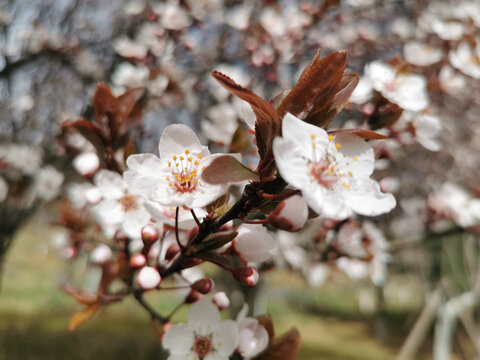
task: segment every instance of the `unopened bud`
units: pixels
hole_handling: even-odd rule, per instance
[[[213,302],[218,308],[221,311],[229,307],[230,303],[229,299],[225,293],[226,292],[219,292],[214,295],[212,300]]]
[[[192,289],[197,291],[204,295],[210,293],[214,286],[214,281],[210,278],[204,278],[194,282],[191,286]]]
[[[94,249],[90,255],[90,259],[92,263],[99,264],[103,264],[110,260],[112,257],[112,251],[110,247],[104,244],[100,244],[102,245],[99,245]]]
[[[178,244],[176,243],[172,243],[168,248],[165,255],[165,260],[168,261],[169,261],[175,257],[181,250]]]
[[[145,256],[141,254],[134,254],[130,259],[130,260],[129,264],[131,268],[141,268],[145,266],[147,261],[146,260]]]
[[[238,267],[233,270],[233,275],[237,281],[238,281],[247,286],[248,286],[252,287],[256,285],[259,279],[259,275],[257,269],[254,267],[244,266],[246,267]]]
[[[144,226],[141,231],[142,239],[145,245],[149,245],[153,243],[158,240],[159,236],[159,234],[158,230],[154,225],[150,224],[145,226]]]
[[[276,209],[269,214],[268,219],[269,223],[274,227],[283,230],[292,232],[299,231],[304,225],[308,218],[308,205],[302,196],[298,195],[294,195],[283,201],[276,207]]]
[[[73,166],[78,173],[85,177],[89,178],[93,177],[98,170],[100,165],[99,157],[96,153],[92,152],[84,152],[75,157],[73,161]]]
[[[145,266],[137,273],[136,278],[136,283],[141,289],[148,290],[156,288],[160,283],[162,279],[157,269],[152,267]]]
[[[192,289],[185,299],[184,301],[187,305],[188,304],[194,303],[203,298],[203,295],[199,292],[195,290]]]

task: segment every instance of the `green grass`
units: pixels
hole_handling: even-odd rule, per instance
[[[113,360],[126,359],[162,359],[164,355],[146,313],[130,299],[104,309],[87,323],[71,334],[67,329],[70,316],[81,307],[59,289],[66,278],[65,272],[68,268],[48,245],[52,230],[34,220],[19,232],[7,258],[0,301],[0,359],[16,360],[91,359]],[[331,359],[383,359],[394,359],[401,338],[396,337],[393,341],[381,341],[374,336],[374,319],[359,315],[351,287],[337,284],[329,285],[316,290],[310,290],[297,277],[282,273],[273,273],[264,277],[269,286],[262,296],[266,297],[268,312],[272,314],[277,335],[294,326],[298,328],[302,336],[302,349],[299,358],[304,360]],[[149,300],[156,308],[167,311],[175,306],[176,300],[171,293],[157,295],[149,294]],[[176,315],[177,319],[185,318],[186,308]]]

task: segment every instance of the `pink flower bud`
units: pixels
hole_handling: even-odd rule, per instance
[[[218,308],[221,311],[229,307],[230,303],[229,299],[225,293],[226,292],[219,292],[214,295],[212,300],[213,302]]]
[[[238,281],[247,286],[252,287],[256,285],[259,279],[259,274],[256,268],[254,267],[244,266],[246,267],[238,267],[233,270],[233,275],[237,280]]]
[[[185,299],[184,301],[187,305],[188,304],[194,303],[203,298],[203,295],[199,292],[195,290],[192,289]]]
[[[147,261],[146,260],[145,256],[141,254],[135,254],[130,258],[130,262],[129,264],[131,268],[141,268],[145,266]]]
[[[210,293],[214,286],[214,281],[210,278],[204,278],[194,282],[191,287],[192,289],[197,291],[204,295]]]
[[[112,251],[110,247],[104,244],[100,244],[102,245],[99,245],[94,249],[90,255],[90,259],[93,263],[98,264],[103,264],[109,261],[112,257]]]
[[[85,152],[76,156],[73,162],[73,166],[77,172],[83,176],[90,178],[98,171],[100,164],[99,158],[97,154],[93,152]]]
[[[145,245],[149,245],[153,243],[158,240],[159,236],[159,234],[158,230],[154,225],[150,224],[145,226],[144,226],[141,231],[142,239]]]
[[[137,273],[136,278],[136,284],[141,288],[145,290],[150,290],[156,288],[160,283],[162,279],[159,273],[156,268],[145,266]]]
[[[308,207],[306,202],[302,196],[298,195],[294,195],[281,202],[276,208],[276,209],[269,214],[268,219],[269,223],[274,227],[282,230],[294,232],[300,230],[304,225],[308,218]]]

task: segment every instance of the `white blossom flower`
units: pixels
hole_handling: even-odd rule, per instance
[[[115,86],[131,88],[136,87],[140,87],[145,86],[149,78],[150,72],[147,66],[143,65],[139,65],[135,66],[127,62],[123,62],[116,67],[112,75],[112,81]]]
[[[145,154],[131,155],[127,160],[128,169],[124,174],[124,178],[132,192],[143,196],[149,200],[165,206],[185,206],[189,208],[203,207],[212,202],[227,191],[229,184],[214,185],[204,182],[201,178],[201,173],[213,159],[224,154],[211,155],[207,147],[202,146],[194,132],[185,125],[174,124],[167,127],[161,137],[159,144],[159,150],[160,158],[152,154]]]
[[[238,236],[233,240],[233,244],[236,250],[245,261],[257,263],[268,260],[274,253],[276,246],[275,240],[273,238],[268,232],[266,228],[259,224],[241,224],[238,229]]]
[[[43,154],[42,149],[37,147],[24,144],[10,144],[6,145],[0,145],[0,160],[4,161],[14,168],[19,170],[23,173],[27,175],[34,175],[40,167],[42,163],[42,158]]]
[[[330,269],[328,265],[322,263],[318,263],[307,267],[305,270],[305,275],[309,285],[312,287],[320,287],[327,279],[330,272]]]
[[[72,183],[68,184],[66,192],[68,197],[71,202],[73,206],[79,209],[84,207],[89,204],[96,204],[102,199],[102,195],[100,191],[97,187],[89,183]]]
[[[276,239],[278,243],[278,250],[279,254],[275,258],[276,262],[282,263],[284,259],[289,265],[296,269],[302,269],[307,260],[306,259],[306,254],[305,250],[301,247],[297,245],[298,241],[297,237],[293,234],[289,232],[283,231],[276,231]]]
[[[204,135],[207,139],[225,145],[229,145],[238,126],[237,121],[237,117],[238,115],[236,109],[229,103],[221,103],[210,108],[207,112],[207,117],[212,121],[205,121],[201,122],[201,128]]]
[[[446,92],[452,95],[458,94],[460,92],[465,89],[466,83],[466,78],[461,74],[456,72],[452,67],[446,65],[442,67],[439,76],[439,80],[441,88]]]
[[[448,21],[442,20],[437,18],[432,21],[431,26],[433,32],[437,35],[443,40],[459,40],[462,36],[464,32],[465,28],[461,22],[453,21]]]
[[[365,74],[369,79],[374,89],[379,92],[390,101],[398,105],[404,109],[414,111],[420,111],[425,109],[429,104],[429,100],[427,90],[427,80],[422,76],[417,74],[403,73],[397,72],[394,68],[387,64],[378,61],[374,61],[366,65],[364,70]]]
[[[367,77],[361,77],[359,82],[352,93],[349,99],[349,102],[360,105],[366,103],[372,98],[373,94],[373,90],[372,85],[370,81]]]
[[[473,49],[465,42],[461,42],[455,50],[451,50],[449,54],[449,58],[451,65],[459,70],[466,75],[467,75],[476,79],[480,79],[480,43]]]
[[[403,50],[404,56],[406,61],[412,64],[419,66],[428,66],[435,63],[439,62],[442,58],[444,54],[442,50],[434,47],[428,44],[416,41],[412,41],[405,44]]]
[[[104,244],[100,244],[92,251],[90,255],[90,259],[93,263],[98,264],[103,264],[111,259],[113,254],[111,249],[108,245]]]
[[[111,171],[102,169],[96,175],[94,179],[95,184],[102,194],[103,198],[100,202],[92,207],[92,211],[102,227],[107,236],[113,236],[117,230],[122,229],[129,238],[140,238],[142,228],[150,222],[150,216],[143,206],[143,200],[139,197],[129,192],[126,184],[120,175]]]
[[[239,333],[239,339],[238,350],[245,360],[248,360],[258,355],[267,348],[269,341],[269,335],[265,328],[261,325],[257,319],[246,316],[248,312],[248,305],[245,303],[238,315],[236,320]]]
[[[61,186],[64,180],[64,175],[49,164],[38,171],[35,178],[35,182],[33,186],[33,193],[39,198],[45,201],[49,201],[54,199],[59,194]]]
[[[431,151],[438,151],[442,148],[442,144],[438,140],[437,138],[443,128],[442,123],[439,117],[435,115],[431,114],[421,114],[417,116],[413,122],[413,124],[415,131],[415,138],[422,146]]]
[[[231,320],[226,320],[221,322],[219,309],[212,303],[205,300],[201,300],[192,305],[188,313],[188,323],[183,323],[171,326],[165,333],[163,337],[163,346],[171,352],[167,360],[227,360],[236,348],[239,340],[238,328],[235,322]]]
[[[445,182],[439,190],[429,196],[428,201],[429,206],[439,212],[451,217],[459,226],[465,227],[469,227],[480,223],[480,199],[473,198],[467,191],[458,185],[450,182]]]
[[[89,177],[93,176],[98,170],[100,165],[100,161],[98,156],[95,152],[91,151],[87,151],[81,153],[74,158],[73,162],[73,166],[78,173],[84,176]]]
[[[282,130],[283,137],[274,138],[273,149],[278,169],[283,178],[292,186],[300,189],[309,206],[315,211],[327,217],[342,219],[357,213],[362,215],[375,216],[390,211],[395,205],[395,200],[392,195],[382,193],[378,183],[369,177],[374,170],[374,153],[370,145],[356,135],[350,134],[329,135],[322,129],[306,123],[288,113],[283,119]]]

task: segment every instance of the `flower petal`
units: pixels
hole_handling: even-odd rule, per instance
[[[124,181],[121,176],[117,173],[108,170],[102,169],[96,174],[94,178],[94,182],[102,194],[103,198],[115,199],[119,199],[123,196],[126,189],[126,185]]]
[[[179,325],[174,325],[167,329],[163,337],[162,343],[163,347],[169,350],[171,355],[182,355],[188,352],[192,346],[194,342],[194,334],[192,329],[188,325],[184,324],[177,324]]]
[[[381,192],[379,183],[372,179],[369,178],[365,179],[359,179],[358,183],[349,190],[351,191],[345,191],[345,200],[348,206],[352,208],[353,211],[361,215],[370,216],[376,216],[388,212],[394,208],[396,204],[396,200],[392,194],[384,193]]]
[[[188,126],[181,124],[172,124],[165,129],[160,139],[159,148],[160,159],[163,161],[169,161],[174,155],[178,156],[182,154],[187,150],[205,155],[209,154],[208,148],[202,145],[193,130],[191,130]]]
[[[201,300],[193,304],[188,313],[188,323],[195,326],[203,326],[206,324],[216,324],[220,323],[220,314],[218,309],[212,302],[205,300]]]
[[[166,179],[171,173],[162,161],[156,156],[148,153],[146,154],[142,154],[132,155],[128,157],[127,162],[128,170],[124,172],[123,176],[131,192],[142,196],[149,197],[157,188],[160,184],[165,183],[168,187],[168,182]]]

